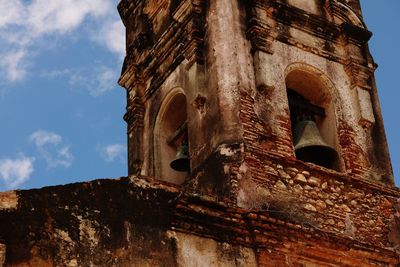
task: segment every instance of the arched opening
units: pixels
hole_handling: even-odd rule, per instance
[[[326,80],[324,80],[322,75],[310,67],[308,68],[295,68],[288,73],[286,77],[286,85],[288,98],[293,140],[296,157],[300,160],[313,163],[328,168],[336,170],[340,170],[340,164],[336,123],[335,109],[331,93]]]
[[[156,122],[154,135],[155,153],[155,172],[156,178],[177,184],[182,184],[189,170],[188,150],[187,117],[186,106],[187,108],[186,98],[181,89],[178,88],[170,92],[164,100],[159,111]]]
[[[366,25],[365,24],[361,18],[356,14],[348,4],[338,1],[337,2],[338,7],[335,11],[336,16],[343,22],[347,22],[351,24],[359,27],[363,29],[367,29]]]

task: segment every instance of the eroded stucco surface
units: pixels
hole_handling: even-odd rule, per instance
[[[5,260],[5,266],[271,266],[297,264],[321,264],[327,261],[333,266],[394,266],[399,262],[395,252],[399,242],[392,234],[398,231],[397,204],[392,202],[400,193],[380,190],[372,187],[373,193],[358,189],[345,190],[340,183],[325,182],[304,172],[294,176],[295,191],[301,187],[309,192],[308,202],[304,201],[298,194],[285,187],[284,182],[277,182],[272,188],[256,187],[250,183],[246,185],[247,190],[242,194],[251,193],[252,197],[246,196],[239,207],[214,200],[212,196],[201,196],[183,192],[182,188],[166,183],[152,181],[145,177],[134,177],[111,180],[96,180],[91,182],[45,188],[38,190],[16,191],[19,203],[17,208],[0,210],[0,237],[2,241],[0,259]],[[318,188],[322,188],[318,195],[331,195],[324,201],[310,201]],[[287,170],[277,166],[277,170],[291,176],[295,169]],[[361,219],[358,211],[364,214]]]

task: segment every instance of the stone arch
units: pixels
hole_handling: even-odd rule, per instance
[[[339,18],[343,21],[345,21],[351,24],[359,27],[364,29],[368,29],[367,28],[365,24],[361,18],[351,9],[351,7],[344,3],[339,1],[337,1],[337,3],[338,7],[336,8],[335,12]]]
[[[154,145],[154,173],[156,178],[162,180],[177,184],[182,184],[187,174],[183,172],[174,171],[170,166],[170,162],[175,158],[178,145],[179,145],[177,141],[171,142],[169,144],[168,139],[187,121],[187,100],[183,88],[179,87],[175,87],[169,91],[162,101],[155,121],[153,141]]]
[[[294,91],[316,106],[321,107],[324,111],[326,116],[316,116],[315,120],[322,137],[326,143],[336,150],[339,156],[332,164],[332,169],[338,170],[342,170],[343,166],[340,155],[340,148],[338,134],[338,114],[340,114],[339,95],[332,81],[320,70],[308,64],[297,62],[289,65],[285,71],[285,80],[286,88]],[[292,119],[292,134],[294,130],[294,122]]]

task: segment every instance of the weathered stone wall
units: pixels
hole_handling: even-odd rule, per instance
[[[6,198],[12,196],[13,206],[3,207],[0,212],[0,238],[6,246],[6,266],[128,266],[133,262],[139,266],[148,265],[161,265],[165,263],[172,266],[175,262],[172,243],[165,233],[165,229],[168,224],[171,208],[174,204],[173,200],[177,193],[175,189],[167,190],[158,189],[154,190],[132,186],[129,179],[123,178],[119,180],[100,180],[87,183],[45,188],[39,190],[19,191],[7,193]]]
[[[293,161],[280,161],[275,158],[268,158],[261,154],[253,154],[246,156],[244,163],[240,166],[239,183],[238,202],[240,207],[249,208],[276,209],[284,216],[292,217],[293,221],[297,219],[299,223],[310,224],[319,229],[356,240],[372,244],[381,244],[386,247],[392,246],[389,241],[388,236],[395,211],[395,204],[398,199],[398,191],[369,183],[356,179],[349,180],[344,176],[323,169],[309,168],[304,165],[300,165]],[[264,165],[265,161],[270,164]]]
[[[128,96],[127,111],[125,118],[128,124],[129,160],[129,174],[159,176],[154,138],[156,120],[163,101],[171,90],[180,87],[186,95],[187,103],[189,142],[192,176],[197,177],[193,183],[196,190],[230,192],[232,185],[222,162],[217,167],[212,159],[218,157],[220,146],[263,147],[266,153],[293,158],[294,153],[285,80],[292,69],[313,71],[313,75],[321,77],[321,83],[325,83],[330,100],[330,126],[323,130],[339,154],[338,171],[351,176],[393,185],[393,177],[373,75],[375,65],[368,51],[367,42],[371,35],[363,23],[358,1],[327,1],[324,5],[319,1],[311,1],[306,4],[302,1],[196,1],[184,0],[156,2],[136,1],[121,1],[119,9],[127,30],[127,54],[120,83],[127,88]],[[216,185],[225,189],[202,188],[196,185],[209,183],[207,177],[218,177],[221,172],[225,173],[224,178],[217,178]]]
[[[171,185],[153,184],[137,179],[120,178],[116,180],[98,180],[91,182],[44,188],[39,190],[17,191],[1,193],[2,203],[10,203],[1,207],[0,214],[0,238],[3,244],[0,251],[0,260],[5,261],[5,266],[256,266],[253,250],[239,245],[217,242],[212,239],[174,230],[171,226],[179,196],[179,190]]]
[[[288,157],[294,156],[291,132],[288,99],[287,101],[285,78],[294,67],[300,70],[314,69],[315,74],[326,80],[326,84],[334,107],[334,119],[332,123],[336,125],[337,149],[344,166],[341,171],[350,175],[386,183],[394,183],[391,167],[386,163],[390,162],[385,138],[381,134],[382,122],[376,97],[376,89],[372,79],[375,65],[366,47],[370,34],[363,23],[362,18],[347,5],[339,1],[331,1],[323,13],[317,15],[307,10],[296,1],[295,7],[280,1],[256,1],[255,5],[248,13],[249,19],[252,23],[249,28],[250,38],[252,42],[256,84],[258,90],[245,92],[242,102],[242,120],[248,134],[246,138],[250,146],[264,146],[273,153]]]
[[[154,166],[154,148],[153,138],[154,124],[158,115],[161,104],[168,92],[177,87],[181,87],[187,97],[187,113],[194,119],[189,120],[189,132],[193,132],[192,151],[199,151],[198,145],[209,139],[214,129],[203,127],[202,135],[193,128],[206,124],[219,125],[211,122],[218,116],[213,105],[217,104],[208,94],[204,79],[204,69],[201,65],[204,61],[203,44],[205,17],[205,6],[204,1],[193,2],[187,1],[120,1],[119,10],[127,29],[127,56],[125,60],[120,82],[127,90],[128,101],[125,119],[128,125],[129,161],[129,173],[135,173],[139,172],[145,175],[155,175],[157,171]],[[204,109],[213,110],[204,117]],[[195,154],[193,154],[193,161],[195,165]],[[207,107],[203,102],[207,100]],[[201,148],[206,150],[211,148]]]
[[[91,182],[51,187],[35,190],[5,192],[1,194],[3,206],[0,210],[0,239],[6,249],[5,266],[292,266],[397,266],[399,259],[392,244],[386,243],[388,230],[387,220],[381,217],[393,218],[391,199],[400,195],[394,191],[368,191],[364,197],[358,195],[352,200],[358,202],[359,208],[345,201],[339,207],[349,213],[342,226],[340,216],[333,206],[310,202],[303,207],[303,200],[293,191],[290,198],[273,199],[266,193],[268,189],[260,187],[255,190],[263,193],[264,199],[252,199],[252,207],[241,208],[213,200],[212,196],[193,195],[181,188],[171,184],[149,181],[145,177],[133,177],[111,180],[96,180]],[[318,186],[319,178],[304,173],[293,180],[295,186],[310,187],[309,194],[313,195]],[[365,190],[353,187],[347,190],[329,180],[326,188],[322,179],[321,188],[337,191],[336,199],[326,198],[339,204],[340,190],[344,194],[365,194]],[[276,184],[269,190],[286,196],[283,185]],[[281,173],[291,174],[296,170],[278,166]],[[357,209],[363,212],[363,222],[357,219]],[[364,223],[371,231],[369,238],[363,230]],[[327,220],[319,221],[326,216],[330,216],[336,225]],[[375,225],[371,228],[371,220],[375,220]]]
[[[150,26],[151,42],[142,48],[137,32],[140,27],[127,28],[128,36],[132,35],[120,83],[128,89],[128,105],[126,117],[129,129],[137,138],[128,138],[132,151],[130,173],[139,172],[161,180],[169,180],[169,177],[158,177],[158,163],[154,140],[155,124],[164,100],[177,86],[186,94],[191,170],[183,185],[185,192],[206,197],[211,201],[249,211],[264,212],[291,223],[283,226],[299,230],[298,239],[306,238],[305,243],[279,239],[275,244],[264,240],[265,232],[259,230],[251,237],[257,244],[256,257],[260,265],[288,265],[292,263],[322,265],[324,255],[332,265],[373,265],[374,261],[382,263],[386,260],[370,252],[369,245],[393,252],[398,244],[397,233],[396,205],[399,194],[393,187],[393,177],[373,75],[376,66],[368,50],[367,43],[371,36],[362,19],[359,1],[280,1],[224,1],[181,0],[172,2],[164,1],[157,4],[140,1],[122,1],[119,9],[125,22],[142,16]],[[332,170],[298,160],[295,157],[287,91],[287,86],[296,86],[296,82],[302,82],[303,93],[309,98],[318,93],[326,111],[326,120],[320,130],[329,144],[335,148],[339,155],[337,166]],[[201,235],[207,235],[248,245],[253,241],[225,228],[218,233],[206,230],[203,224],[196,221],[185,224],[193,209],[178,205],[179,219],[173,225]],[[309,230],[330,236],[323,245],[312,235],[304,234]],[[308,75],[305,80],[287,78],[295,71]],[[315,247],[323,246],[303,258],[302,254],[307,246]],[[360,251],[354,254],[345,252],[356,244],[362,244]],[[393,264],[393,256],[388,256],[386,264]],[[251,233],[246,222],[244,235]],[[295,248],[292,254],[288,247]],[[198,230],[194,225],[201,225]]]

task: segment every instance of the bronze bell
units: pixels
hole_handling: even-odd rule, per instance
[[[294,145],[296,157],[300,160],[313,163],[321,166],[329,168],[333,168],[338,159],[338,155],[335,149],[328,145],[323,139],[315,122],[311,120],[304,120],[297,123],[295,127],[294,136]]]
[[[190,168],[190,162],[188,154],[188,146],[185,141],[178,147],[175,159],[170,163],[170,167],[175,170],[181,172],[188,172]]]

